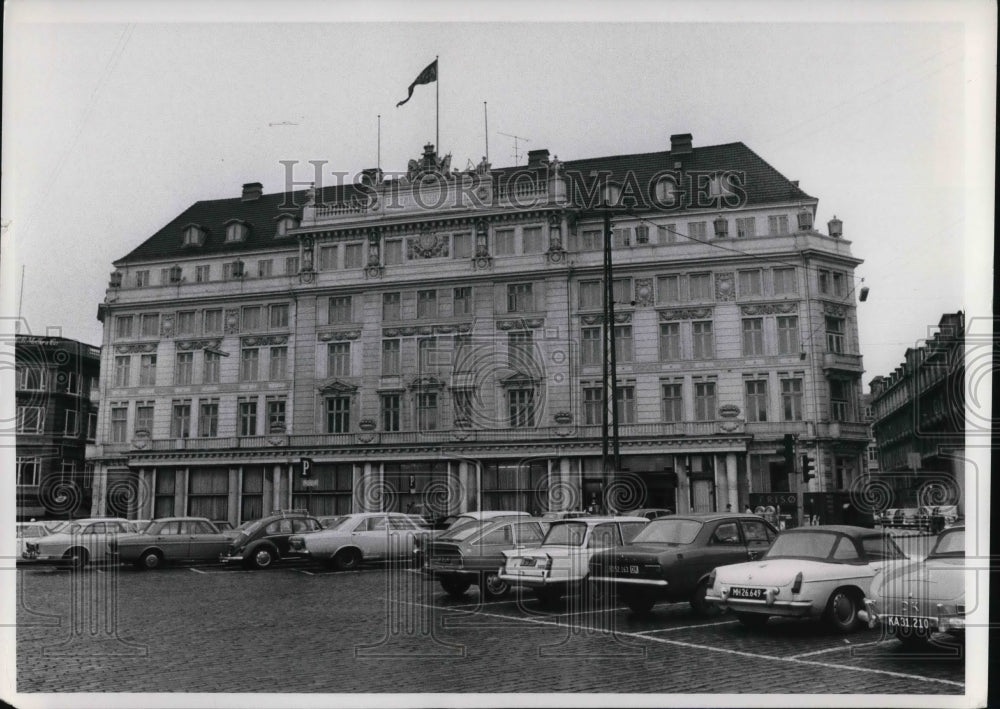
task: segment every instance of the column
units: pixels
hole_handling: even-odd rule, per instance
[[[176,469],[175,486],[175,495],[174,514],[178,516],[183,516],[187,515],[187,497],[189,469],[185,467]]]
[[[240,504],[239,497],[239,470],[236,468],[228,468],[228,489],[227,520],[235,527],[238,523],[238,516]]]
[[[140,470],[140,476],[139,493],[137,515],[137,519],[153,519],[155,492],[155,468]]]
[[[737,468],[737,457],[735,453],[727,453],[725,457],[726,471],[726,475],[728,487],[728,502],[733,512],[737,512],[741,511],[739,507],[739,498]]]
[[[459,509],[454,512],[460,514],[469,511],[470,503],[473,493],[469,468],[469,463],[462,459],[458,464],[458,478],[459,488],[462,494],[459,500]]]
[[[106,516],[106,498],[107,476],[107,466],[104,464],[96,464],[94,470],[94,476],[92,482],[92,492],[91,515],[95,517],[102,517]]]
[[[675,470],[677,471],[678,481],[677,493],[678,497],[676,513],[689,513],[691,508],[690,499],[690,481],[689,476],[688,461],[686,456],[675,456]]]
[[[263,475],[262,488],[262,508],[261,512],[263,517],[269,515],[271,511],[268,507],[269,501],[273,500],[273,490],[275,487],[275,481],[273,478],[273,472],[269,477],[266,466],[261,466]]]
[[[277,464],[273,466],[273,480],[274,482],[272,488],[272,510],[280,510],[285,508],[281,501],[281,480],[282,482],[281,466]]]

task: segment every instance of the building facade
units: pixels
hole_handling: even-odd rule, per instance
[[[862,368],[852,274],[858,263],[835,218],[827,235],[812,228],[817,202],[741,143],[695,148],[686,133],[661,152],[561,162],[545,150],[531,151],[526,166],[455,171],[429,147],[393,179],[368,169],[357,182],[265,195],[258,183],[245,184],[241,197],[197,203],[118,262],[103,304],[105,398],[96,448],[94,513],[106,511],[109,487],[132,491],[137,517],[190,514],[239,522],[277,508],[297,507],[323,514],[383,508],[544,510],[657,506],[686,510],[743,509],[753,492],[803,493],[847,488],[861,475],[868,438],[860,406]],[[611,220],[621,465],[608,476],[602,455],[603,259],[605,211],[598,195],[610,184],[620,193]],[[816,455],[818,476],[807,485],[783,464],[781,440],[794,434],[798,452]]]
[[[876,376],[870,383],[873,429],[880,465],[878,477],[891,492],[893,507],[958,504],[964,511],[965,387],[965,319],[963,311],[943,315],[933,336],[920,346],[906,350],[904,361],[888,376]]]
[[[60,337],[18,335],[15,342],[16,389],[16,491],[18,520],[37,519],[63,519],[84,515],[91,510],[91,474],[86,461],[86,444],[95,440],[98,414],[97,398],[100,352],[98,348]]]

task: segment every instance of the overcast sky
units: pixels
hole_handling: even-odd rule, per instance
[[[94,16],[88,4],[8,4],[5,30],[3,130],[4,314],[16,314],[24,266],[22,312],[32,333],[60,326],[63,335],[100,345],[101,325],[95,318],[114,262],[197,200],[238,196],[243,182],[260,181],[268,192],[284,189],[283,160],[328,160],[332,169],[355,172],[376,165],[376,115],[382,114],[382,167],[400,171],[434,136],[434,86],[418,86],[409,104],[395,108],[420,70],[440,55],[440,145],[460,168],[484,154],[483,100],[489,103],[489,156],[495,166],[514,165],[512,134],[528,139],[520,149],[546,148],[564,160],[668,149],[670,134],[691,132],[696,147],[740,140],[819,201],[818,226],[837,214],[872,294],[858,307],[865,380],[890,372],[945,311],[987,316],[992,258],[992,183],[995,14],[986,3],[828,5],[823,9],[754,4],[589,6],[589,22],[306,23],[313,19],[337,20],[329,5],[213,3],[213,18],[250,24],[151,22],[147,3],[122,5],[115,15]],[[572,19],[568,4],[540,13],[535,5],[470,3],[430,13],[411,4],[357,11],[406,20],[476,18],[506,19]],[[71,21],[11,23],[32,8],[32,18]],[[198,20],[199,5],[183,5],[185,14]],[[718,18],[772,21],[719,23]]]

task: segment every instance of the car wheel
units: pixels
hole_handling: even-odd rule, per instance
[[[84,548],[74,548],[69,550],[65,553],[63,558],[70,561],[70,568],[75,571],[81,570],[87,565],[89,558],[89,552]]]
[[[651,596],[647,594],[640,594],[633,593],[625,595],[624,600],[633,613],[641,615],[650,613],[655,603],[655,599]]]
[[[506,595],[510,590],[510,584],[506,581],[500,578],[496,572],[488,572],[483,574],[480,585],[481,593],[487,598],[498,598]]]
[[[764,614],[740,612],[735,612],[735,614],[740,623],[749,628],[761,628],[766,625],[769,617]]]
[[[837,589],[831,596],[828,602],[826,610],[826,617],[828,622],[837,632],[846,633],[855,630],[860,623],[858,612],[858,604],[853,593],[847,589]]]
[[[340,571],[349,571],[357,569],[360,565],[362,560],[361,553],[355,549],[346,549],[340,551],[334,556],[333,561],[334,568]]]
[[[154,550],[150,550],[143,553],[137,562],[137,566],[143,570],[154,570],[161,567],[163,562],[163,558],[160,552]]]
[[[707,601],[706,596],[709,587],[708,580],[704,579],[696,588],[690,600],[690,604],[695,614],[701,617],[713,617],[719,615],[722,609],[714,603]]]
[[[271,567],[278,558],[275,550],[269,547],[264,546],[258,548],[252,553],[251,560],[251,568],[261,570]]]
[[[454,598],[462,598],[471,586],[471,583],[454,579],[448,579],[442,578],[440,580],[440,584],[444,591],[450,596]]]

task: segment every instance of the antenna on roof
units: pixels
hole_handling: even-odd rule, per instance
[[[527,138],[501,132],[497,132],[501,135],[513,138],[514,140],[513,156],[515,160],[515,165],[520,161],[520,155],[518,141],[522,141],[526,143],[531,141]]]

